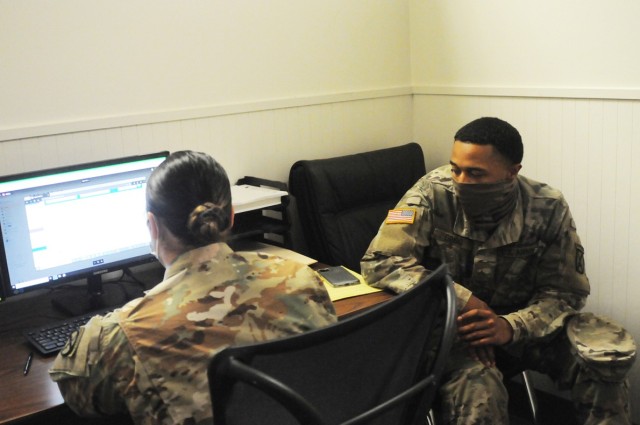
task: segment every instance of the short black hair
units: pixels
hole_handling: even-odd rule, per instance
[[[523,156],[523,148],[522,139],[517,129],[507,122],[495,117],[482,117],[467,124],[458,130],[454,137],[454,141],[482,145],[493,145],[499,153],[509,160],[514,164],[521,163]]]

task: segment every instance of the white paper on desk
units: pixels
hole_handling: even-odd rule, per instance
[[[240,240],[233,242],[233,247],[235,251],[263,252],[270,255],[273,255],[307,265],[313,264],[317,262],[316,260],[285,248],[256,241],[247,240],[247,241]]]
[[[345,267],[344,268],[358,279],[359,283],[352,285],[339,287],[335,287],[328,282],[320,273],[316,273],[321,279],[330,296],[331,301],[334,301],[351,297],[382,291],[381,289],[369,286],[361,275]]]
[[[281,202],[281,197],[289,194],[287,192],[270,188],[250,185],[233,185],[231,188],[232,204],[234,208],[234,212],[237,213],[263,208],[270,206],[279,205]]]

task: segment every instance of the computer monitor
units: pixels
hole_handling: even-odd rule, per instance
[[[110,303],[102,292],[101,276],[105,273],[155,260],[150,251],[146,214],[145,187],[150,174],[168,155],[167,151],[152,154],[126,157],[0,177],[0,278],[3,298],[36,289],[86,279],[89,290],[78,295],[76,291],[57,291],[52,300],[55,306],[75,315],[85,310],[94,310]]]

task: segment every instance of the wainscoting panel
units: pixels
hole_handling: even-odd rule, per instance
[[[165,150],[174,151],[182,149],[200,150],[209,153],[222,163],[233,181],[247,174],[286,181],[290,167],[296,160],[328,157],[398,145],[412,140],[412,95],[394,95],[378,98],[347,100],[289,107],[278,107],[283,102],[275,103],[273,109],[265,109],[230,114],[227,110],[220,115],[125,126],[0,141],[0,174],[9,174],[76,163]]]

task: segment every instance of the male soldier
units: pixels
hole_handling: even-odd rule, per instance
[[[506,122],[495,118],[480,118],[462,127],[455,135],[450,164],[436,169],[424,176],[403,197],[381,227],[362,260],[362,273],[369,284],[399,292],[409,289],[441,262],[446,263],[456,283],[459,339],[454,346],[440,391],[442,416],[447,424],[508,424],[506,391],[495,359],[547,374],[562,388],[571,388],[580,421],[587,424],[630,424],[627,374],[635,358],[635,345],[629,333],[610,320],[579,311],[585,304],[590,289],[584,265],[584,253],[567,203],[558,190],[519,175],[523,151],[521,138],[517,130]],[[405,211],[399,220],[397,210]]]

